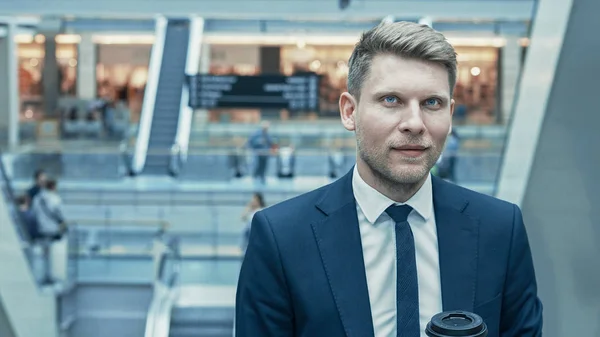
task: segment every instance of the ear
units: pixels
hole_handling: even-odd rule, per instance
[[[339,101],[340,117],[341,115],[342,125],[349,131],[355,131],[356,127],[355,119],[358,106],[358,103],[354,97],[348,92],[344,92],[340,97]]]
[[[450,114],[451,120],[449,129],[448,134],[449,135],[451,134],[452,130],[452,119],[455,107],[455,100],[453,99],[451,99],[450,106]]]

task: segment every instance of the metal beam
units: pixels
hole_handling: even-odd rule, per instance
[[[50,2],[46,0],[5,0],[0,7],[0,15],[52,15],[81,17],[134,18],[153,18],[158,12],[166,17],[179,16],[200,15],[206,18],[251,19],[364,20],[379,20],[388,15],[396,17],[412,17],[416,19],[427,16],[435,20],[490,20],[521,21],[531,19],[535,0],[355,0],[344,10],[339,9],[339,0],[296,0],[292,1],[270,0],[226,0],[220,1],[200,0],[54,0]]]
[[[247,34],[311,34],[317,35],[322,34],[357,34],[378,24],[380,20],[346,21],[315,21],[269,20],[245,20],[211,19],[205,21],[205,32],[209,34],[234,33]],[[87,33],[127,33],[154,32],[154,20],[126,20],[78,18],[65,20],[63,24],[64,32],[72,34]],[[494,34],[499,31],[501,35],[508,35],[525,36],[528,25],[526,21],[514,22],[439,22],[433,21],[434,29],[444,32],[455,32],[468,35],[470,33],[485,33]],[[405,20],[414,21],[418,20],[402,18],[394,18],[395,21]],[[2,31],[0,26],[0,36],[2,36]]]

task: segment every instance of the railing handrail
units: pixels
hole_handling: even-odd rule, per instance
[[[163,337],[168,336],[170,326],[171,312],[175,299],[176,293],[173,289],[160,285],[156,285],[153,298],[147,315],[145,332],[144,337]]]
[[[168,336],[169,332],[171,316],[171,311],[177,294],[176,287],[178,280],[181,258],[179,247],[179,242],[177,238],[173,238],[169,243],[165,242],[164,239],[159,241],[155,241],[156,249],[160,250],[158,254],[154,256],[156,267],[157,268],[154,283],[154,295],[147,317],[145,333],[144,337],[163,337]],[[175,259],[174,269],[165,281],[165,264],[168,258]]]
[[[208,200],[200,198],[196,199],[188,198],[177,199],[173,198],[170,200],[181,206],[188,206],[192,205],[203,206],[245,206],[249,202],[246,200]],[[77,198],[77,201],[70,201],[68,205],[97,205],[99,200],[93,199]],[[138,205],[148,206],[165,203],[165,199],[157,199],[155,200],[150,200],[138,201]],[[90,221],[84,225],[101,224],[105,224],[109,221],[102,218],[97,218],[93,221]],[[102,206],[107,206],[122,205],[122,202],[116,200],[113,204],[104,199],[101,203]],[[164,223],[165,229],[170,228],[171,225],[167,222]],[[129,224],[130,222],[126,220],[115,223]],[[79,225],[78,220],[74,220],[69,223],[75,223]],[[111,222],[113,225],[115,222]]]
[[[154,111],[156,97],[159,80],[167,26],[167,19],[159,15],[156,19],[156,38],[151,51],[147,83],[142,106],[142,112],[138,128],[138,132],[132,166],[132,170],[137,173],[141,172],[144,166],[147,154],[148,146]]]
[[[6,168],[4,165],[3,157],[4,157],[2,152],[0,152],[0,174],[2,177],[2,183],[5,187],[5,191],[9,200],[5,200],[11,203],[15,209],[15,211],[19,211],[16,204],[16,195],[13,188],[11,181],[6,172]],[[15,226],[16,224],[17,229],[22,236],[27,242],[31,242],[32,240],[30,233],[27,231],[27,227],[22,217],[17,213],[12,217],[15,222],[16,220]]]
[[[197,148],[188,150],[187,156],[214,155],[219,155],[228,156],[234,154],[240,154],[253,153],[254,151],[242,146],[232,147],[220,147],[201,149]],[[53,153],[53,154],[72,155],[89,155],[112,154],[116,156],[123,155],[119,149],[110,150],[112,151],[77,149],[69,149],[69,151],[58,152],[53,150],[46,151],[42,148],[35,151],[24,153],[19,155],[33,155]],[[349,155],[357,153],[354,147],[324,148],[298,148],[294,147],[294,154],[297,156],[320,155],[325,155],[338,151]],[[488,149],[484,148],[477,148],[467,149],[461,148],[458,153],[464,155],[477,155],[477,156],[497,154],[499,150]],[[171,148],[155,149],[147,151],[147,154],[158,155],[173,155],[172,147]],[[278,152],[278,149],[268,151],[275,156]]]
[[[190,138],[193,115],[193,110],[189,105],[189,99],[190,87],[187,82],[184,82],[182,90],[179,115],[175,144],[178,145],[182,160],[185,161],[187,154]],[[185,75],[193,75],[198,73],[204,27],[204,19],[199,17],[190,17],[188,43],[185,70]]]
[[[163,231],[171,227],[170,222],[165,220],[147,219],[130,219],[98,218],[74,218],[69,220],[68,225],[85,226],[99,225],[118,226],[127,225],[135,227],[154,227],[152,226],[160,227]]]

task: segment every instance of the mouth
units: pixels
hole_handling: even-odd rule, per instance
[[[406,146],[394,147],[393,146],[392,151],[400,154],[405,157],[416,158],[420,157],[422,155],[426,152],[428,148],[423,146],[417,145],[404,145]]]

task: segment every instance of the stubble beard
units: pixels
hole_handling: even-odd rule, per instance
[[[408,193],[419,188],[425,180],[431,169],[437,161],[441,153],[441,149],[433,144],[427,144],[429,148],[424,155],[424,158],[404,158],[402,164],[393,163],[390,156],[391,145],[386,144],[380,149],[370,147],[370,145],[365,143],[360,129],[356,129],[358,156],[368,167],[377,184],[386,189],[392,191]],[[421,139],[415,138],[406,143],[411,143],[424,144]]]

